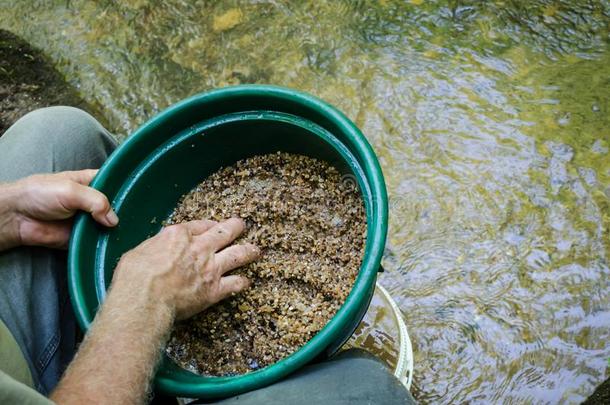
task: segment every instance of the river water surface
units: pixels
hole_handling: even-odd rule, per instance
[[[378,155],[386,177],[391,205],[390,229],[381,282],[396,299],[407,321],[416,354],[413,394],[423,403],[579,403],[606,377],[610,352],[610,287],[609,283],[610,227],[610,5],[608,1],[495,0],[491,1],[426,0],[282,1],[168,1],[0,0],[0,28],[10,29],[46,52],[61,72],[80,89],[86,99],[101,106],[113,130],[122,137],[168,105],[202,90],[238,83],[272,83],[306,90],[336,105],[360,126]]]

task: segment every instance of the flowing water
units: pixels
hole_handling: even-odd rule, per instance
[[[54,63],[90,102],[101,105],[112,128],[122,137],[169,104],[202,90],[236,83],[272,83],[306,90],[338,106],[361,127],[378,155],[386,177],[391,207],[390,229],[381,282],[390,290],[405,315],[415,349],[414,395],[423,403],[579,403],[605,378],[610,354],[610,304],[609,267],[610,243],[610,1],[527,0],[461,1],[455,0],[251,1],[168,1],[0,0],[0,27],[11,30],[47,52]],[[385,345],[383,335],[371,335],[371,345]]]

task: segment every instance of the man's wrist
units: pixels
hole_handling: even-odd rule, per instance
[[[57,403],[81,403],[99,399],[102,394],[106,403],[143,403],[163,348],[169,336],[174,319],[174,311],[167,305],[142,292],[138,285],[113,282],[92,326],[82,342],[75,360],[71,364],[51,397]],[[108,387],[114,387],[110,392],[106,391]]]
[[[107,314],[112,318],[127,321],[136,328],[143,328],[147,329],[149,333],[155,333],[160,338],[165,340],[170,331],[175,319],[175,309],[162,300],[158,299],[147,289],[142,286],[133,286],[126,283],[114,283],[111,287],[108,293],[107,298],[102,307],[102,318]]]
[[[172,299],[167,294],[172,291],[154,271],[142,271],[139,265],[122,257],[114,271],[114,274],[108,295],[113,297],[113,301],[117,301],[117,306],[123,306],[125,301],[129,302],[133,308],[137,308],[141,311],[161,312],[170,315],[172,324],[176,316],[176,309]]]

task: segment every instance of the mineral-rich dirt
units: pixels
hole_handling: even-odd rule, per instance
[[[78,107],[89,112],[97,118],[102,119],[100,109],[85,102],[74,87],[67,82],[55,69],[43,53],[32,47],[20,38],[4,30],[0,30],[0,136],[18,119],[26,113],[38,108],[55,105],[68,105]]]
[[[234,272],[250,278],[254,282],[248,290],[227,300],[176,326],[166,352],[183,367],[206,375],[229,375],[245,373],[274,363],[296,351],[326,325],[348,296],[359,270],[362,259],[366,234],[366,218],[361,196],[352,179],[342,177],[338,171],[327,163],[304,156],[276,153],[243,160],[212,175],[183,198],[168,221],[174,223],[206,218],[221,220],[238,215],[246,221],[247,229],[237,242],[252,242],[261,248],[263,256],[257,261]]]

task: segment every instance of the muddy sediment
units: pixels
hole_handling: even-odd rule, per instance
[[[98,119],[102,116],[100,109],[85,102],[74,87],[67,82],[52,65],[42,52],[32,47],[20,38],[5,30],[0,30],[0,136],[18,119],[27,113],[38,108],[56,105],[67,105],[80,108],[90,113]]]
[[[227,300],[176,326],[166,351],[184,368],[206,375],[227,375],[240,374],[272,364],[296,351],[326,325],[348,296],[359,270],[363,255],[366,232],[366,217],[361,197],[353,181],[344,181],[338,171],[327,163],[303,156],[279,153],[249,158],[215,173],[184,197],[170,218],[169,224],[205,218],[221,220],[234,216],[243,217],[248,228],[237,241],[255,243],[263,252],[259,260],[234,272],[252,279],[252,286],[246,291]]]

